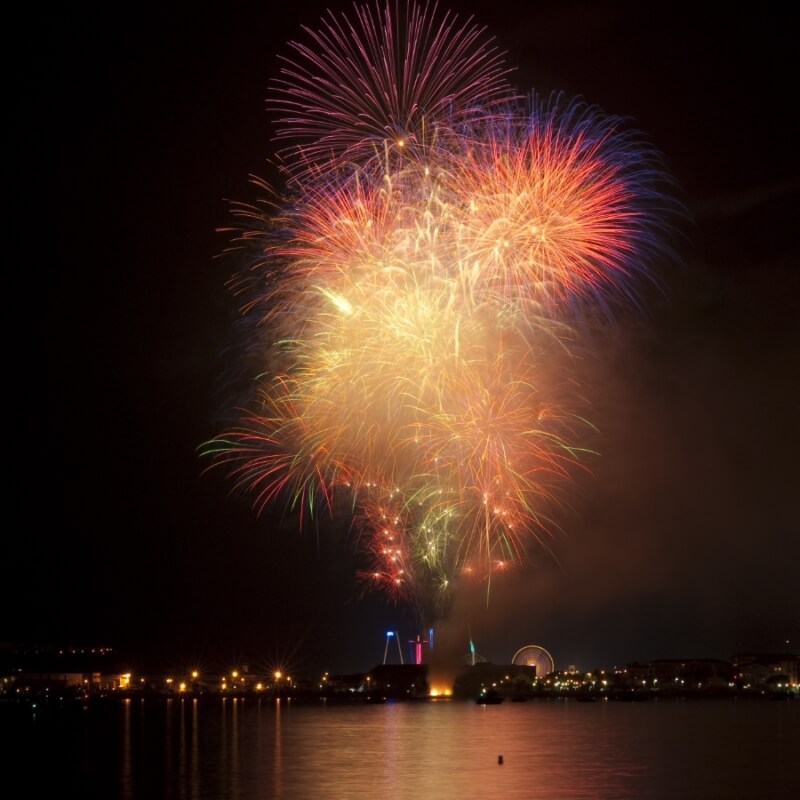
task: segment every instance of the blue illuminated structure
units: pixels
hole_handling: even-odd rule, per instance
[[[386,663],[389,647],[389,643],[392,638],[396,641],[401,664],[404,664],[402,653],[402,651],[399,640],[399,636],[396,631],[390,631],[392,630],[386,632],[386,640],[384,652],[383,664],[385,665]]]

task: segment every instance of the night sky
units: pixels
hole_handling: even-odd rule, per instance
[[[324,6],[313,3],[232,3],[213,12],[199,4],[87,12],[75,5],[42,12],[19,31],[6,106],[6,188],[9,252],[7,400],[11,414],[0,641],[114,646],[136,666],[287,662],[302,670],[360,671],[382,661],[386,629],[413,636],[410,614],[375,595],[361,600],[352,549],[343,526],[325,524],[305,534],[276,511],[259,519],[220,473],[204,474],[197,447],[218,433],[222,383],[237,308],[225,282],[240,265],[224,257],[230,200],[255,200],[250,174],[274,181],[272,123],[265,106],[269,83],[304,23],[315,28]],[[680,260],[658,266],[664,291],[647,293],[642,313],[619,320],[586,366],[600,453],[572,488],[562,536],[513,576],[494,583],[488,607],[484,592],[458,598],[440,641],[460,654],[467,651],[470,632],[481,655],[505,663],[522,644],[543,644],[559,666],[590,668],[668,657],[731,658],[736,652],[800,650],[798,483],[798,218],[800,190],[795,123],[795,27],[776,4],[762,4],[747,16],[699,14],[641,3],[531,3],[523,13],[500,2],[456,2],[449,7],[486,25],[507,57],[518,90],[563,91],[632,121],[661,150],[687,212],[672,241]]]

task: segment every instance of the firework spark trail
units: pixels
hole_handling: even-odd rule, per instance
[[[290,199],[267,211],[238,205],[239,240],[256,249],[255,262],[240,283],[244,312],[273,338],[255,337],[263,364],[257,371],[257,406],[204,448],[212,463],[228,468],[238,488],[253,495],[260,510],[287,494],[298,507],[332,506],[342,491],[351,496],[364,555],[370,564],[361,576],[393,597],[440,609],[456,578],[466,572],[482,577],[526,557],[532,542],[545,546],[558,526],[549,517],[581,456],[582,401],[571,378],[572,325],[582,313],[635,298],[635,282],[658,252],[662,177],[656,155],[616,119],[559,97],[512,102],[500,57],[476,28],[446,14],[437,22],[436,8],[411,6],[406,18],[393,15],[388,4],[382,14],[361,6],[354,21],[330,15],[308,45],[292,44],[305,65],[287,68],[276,92],[282,138],[296,137],[301,143],[287,150]]]
[[[494,107],[515,97],[505,77],[509,72],[500,53],[481,28],[450,13],[438,14],[437,6],[409,4],[405,14],[387,4],[382,10],[364,5],[355,7],[356,20],[330,12],[319,30],[304,29],[311,42],[291,42],[297,57],[285,60],[281,78],[275,80],[270,105],[279,115],[279,138],[302,142],[281,152],[293,171],[301,176],[323,165],[351,163],[361,170],[389,151],[401,157],[424,148],[440,126],[450,128],[488,115]]]
[[[568,306],[577,302],[604,303],[608,297],[625,293],[638,275],[648,277],[647,266],[659,245],[653,230],[658,218],[660,170],[658,155],[638,136],[624,129],[622,119],[609,117],[583,103],[555,95],[545,101],[532,94],[527,103],[516,107],[515,112],[495,117],[490,124],[469,131],[465,146],[457,155],[453,181],[469,200],[471,213],[464,215],[460,245],[481,268],[474,290],[507,293],[507,301],[550,310],[556,317],[568,313]]]

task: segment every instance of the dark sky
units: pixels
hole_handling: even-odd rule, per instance
[[[204,475],[196,447],[218,432],[219,388],[236,308],[224,284],[238,265],[220,256],[228,241],[215,230],[229,222],[228,201],[254,199],[248,175],[270,176],[273,131],[264,100],[288,40],[319,21],[321,4],[233,3],[218,8],[170,3],[88,13],[75,4],[38,15],[18,32],[7,104],[6,191],[11,283],[7,313],[10,359],[5,381],[12,431],[0,641],[114,645],[136,665],[157,660],[171,665],[293,662],[302,670],[361,671],[381,661],[387,627],[411,639],[409,615],[376,597],[359,600],[351,548],[342,533],[321,525],[317,537],[257,515],[233,498],[222,475]],[[663,153],[691,217],[675,240],[681,264],[663,267],[664,294],[648,296],[644,315],[617,323],[587,367],[601,454],[576,484],[564,536],[553,544],[559,562],[543,554],[486,596],[459,597],[440,640],[465,653],[470,630],[480,653],[500,663],[525,643],[547,646],[558,664],[590,668],[664,657],[729,657],[744,650],[800,650],[798,470],[798,161],[796,147],[793,25],[777,4],[762,4],[748,16],[698,14],[642,3],[530,3],[523,13],[501,0],[451,4],[461,14],[474,13],[508,53],[517,89],[580,95],[612,114],[630,117]]]

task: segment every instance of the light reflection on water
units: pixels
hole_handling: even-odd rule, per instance
[[[793,798],[800,797],[800,702],[741,701],[731,700],[578,703],[574,701],[537,701],[486,706],[464,701],[411,702],[380,705],[344,704],[296,704],[266,700],[172,700],[150,699],[75,710],[54,709],[25,724],[23,741],[59,768],[62,796],[71,787],[80,797],[131,800],[280,800],[370,798],[424,799],[549,798]]]

